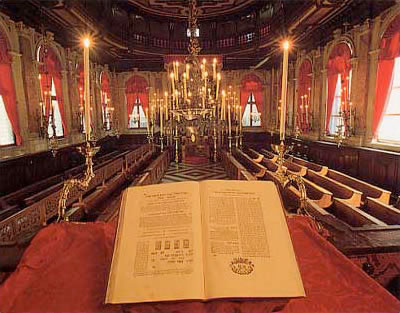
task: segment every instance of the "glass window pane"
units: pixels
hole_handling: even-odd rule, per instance
[[[251,107],[250,109],[250,104],[248,103],[245,108],[242,118],[242,126],[246,127],[251,126],[250,123],[250,113]]]
[[[400,133],[398,129],[398,128],[400,124],[400,116],[384,116],[383,120],[381,123],[378,134],[378,139],[383,140],[398,142],[400,139]]]
[[[15,140],[11,124],[7,114],[3,100],[3,99],[0,94],[0,145],[10,145],[15,144]]]
[[[257,127],[261,126],[261,115],[258,111],[256,104],[252,104],[252,126],[256,126]]]
[[[145,116],[145,114],[143,110],[142,105],[139,105],[139,109],[140,123],[140,128],[146,128],[147,126],[147,120]]]

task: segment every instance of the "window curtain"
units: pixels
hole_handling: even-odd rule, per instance
[[[13,78],[11,62],[11,59],[8,53],[8,47],[6,39],[3,34],[0,33],[0,93],[2,96],[6,111],[16,138],[16,144],[21,146],[22,140],[18,116],[17,107],[16,95]]]
[[[102,103],[105,107],[106,106],[105,99],[105,94],[107,97],[107,99],[110,99],[110,82],[107,74],[103,72],[102,76],[101,77],[101,89],[103,92],[102,99]]]
[[[390,24],[383,37],[380,44],[380,51],[377,74],[376,94],[374,108],[372,131],[375,138],[377,137],[377,132],[384,113],[386,105],[388,101],[392,84],[394,61],[395,58],[400,56],[400,15]]]
[[[250,94],[253,93],[255,100],[257,109],[261,114],[261,111],[264,105],[264,100],[263,95],[262,84],[260,80],[257,76],[253,74],[248,74],[250,75],[247,75],[242,79],[240,91],[240,95],[241,101],[240,101],[242,108],[242,112],[244,112],[246,105],[247,105]]]
[[[332,114],[333,105],[335,94],[337,82],[340,73],[343,82],[342,87],[346,87],[346,91],[349,86],[349,81],[345,79],[349,75],[351,68],[350,60],[351,58],[351,52],[349,46],[345,43],[341,43],[336,45],[331,52],[328,62],[328,66],[327,70],[328,74],[328,89],[327,108],[327,112],[326,131],[329,131],[330,122]]]
[[[138,97],[142,105],[143,110],[145,113],[148,108],[149,100],[148,90],[148,86],[146,80],[142,77],[134,75],[127,81],[126,86],[126,92],[127,106],[128,114],[131,114],[137,98]]]
[[[301,97],[305,95],[310,96],[309,93],[309,88],[311,88],[312,82],[312,76],[311,78],[312,70],[312,65],[310,61],[308,60],[304,60],[299,69],[298,79],[299,83],[298,84],[298,88],[297,93],[298,91],[297,113],[300,118],[300,116],[301,111],[300,106],[302,105],[302,101]],[[298,122],[299,124],[300,120],[298,117]]]
[[[61,74],[62,68],[59,60],[53,49],[47,47],[42,47],[40,50],[40,54],[39,58],[44,64],[40,67],[40,71],[41,75],[45,74],[49,74],[53,78],[56,92],[56,96],[59,107],[65,136],[69,133],[67,127],[63,99],[62,80],[62,76]],[[50,84],[50,91],[51,89],[51,82]]]

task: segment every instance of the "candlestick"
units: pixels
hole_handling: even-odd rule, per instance
[[[190,79],[190,74],[189,76],[190,72],[190,65],[188,64],[186,64],[186,75],[187,79]]]
[[[160,104],[160,134],[162,138],[163,136],[163,114],[162,107]]]
[[[213,79],[215,82],[217,78],[216,69],[217,60],[215,57],[213,60]]]
[[[150,124],[149,115],[149,111],[147,107],[145,110],[145,111],[147,123],[146,122],[147,130],[148,137],[150,137]]]
[[[285,41],[283,46],[284,50],[283,61],[282,82],[282,93],[281,97],[282,101],[281,105],[280,126],[280,140],[283,141],[285,140],[285,135],[286,113],[286,108],[287,88],[288,66],[288,57],[289,45],[289,41]]]
[[[183,73],[184,90],[184,101],[186,101],[187,97],[187,88],[186,77],[186,73]]]
[[[231,107],[229,103],[228,105],[228,129],[229,137],[231,137]]]
[[[225,101],[226,95],[225,90],[222,90],[222,100],[221,115],[221,119],[224,120],[225,114],[224,115],[225,111]]]
[[[84,47],[84,90],[85,112],[85,117],[86,137],[86,141],[89,141],[91,137],[91,128],[90,123],[91,125],[90,119],[91,121],[90,106],[90,83],[89,79],[90,75],[89,60],[89,54],[90,40],[87,36],[83,41]],[[54,117],[52,117],[53,121],[54,123]]]

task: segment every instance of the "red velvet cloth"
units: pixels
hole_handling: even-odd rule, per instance
[[[143,77],[137,75],[133,75],[126,83],[126,91],[127,106],[128,114],[132,114],[133,108],[135,104],[137,98],[139,98],[143,109],[145,113],[148,108],[149,104],[149,94],[148,85],[146,81]]]
[[[7,41],[3,34],[0,32],[0,94],[2,96],[6,111],[11,124],[12,129],[16,138],[16,145],[22,145],[22,139],[20,131],[19,120],[17,108],[16,95],[13,78],[11,63],[11,59],[8,53],[8,46]]]
[[[330,120],[331,118],[338,76],[340,74],[343,82],[342,87],[346,87],[347,91],[349,87],[349,81],[346,79],[350,73],[351,67],[350,61],[351,57],[351,52],[349,46],[345,43],[340,43],[333,48],[330,54],[328,64],[328,86],[327,109],[327,115],[326,130],[329,131]]]
[[[242,79],[240,91],[241,96],[241,100],[242,112],[244,112],[247,102],[248,104],[248,99],[251,93],[253,93],[255,100],[258,112],[262,112],[261,111],[264,105],[264,100],[262,94],[263,89],[262,87],[262,83],[258,77],[259,76],[257,76],[253,74],[248,74]]]
[[[372,128],[373,134],[376,138],[379,126],[389,97],[392,84],[392,80],[394,64],[394,59],[400,55],[400,15],[390,24],[383,37],[380,44],[380,53],[377,73],[376,94],[374,108],[374,115]]]
[[[17,269],[0,287],[0,312],[153,312],[262,312],[270,308],[270,301],[230,301],[226,300],[203,302],[192,301],[186,302],[120,305],[103,305],[112,253],[115,224],[94,223],[80,224],[71,224],[51,225],[39,232],[26,251]],[[287,220],[307,297],[291,299],[282,312],[400,312],[400,302],[396,299],[318,234],[309,218],[301,217],[292,217]],[[266,276],[265,283],[273,283]]]

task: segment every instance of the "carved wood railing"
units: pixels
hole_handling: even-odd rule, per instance
[[[171,151],[169,148],[166,150],[151,163],[135,181],[134,184],[136,186],[141,186],[153,184],[157,184],[162,178],[165,172],[168,168],[170,164],[172,157]]]
[[[46,225],[48,221],[56,216],[59,197],[60,195],[62,184],[58,184],[60,188],[42,199],[36,202],[17,213],[7,218],[0,222],[0,242],[12,242],[16,240],[25,233],[30,232],[34,232]],[[91,192],[95,189],[105,184],[108,180],[118,173],[126,170],[125,164],[129,164],[129,168],[135,166],[136,163],[141,161],[144,154],[152,153],[153,149],[151,145],[147,144],[114,160],[95,170],[95,176],[90,183],[88,189],[83,192],[76,188],[71,191],[66,205],[68,206],[77,201],[82,202],[82,198],[87,194]],[[129,158],[128,163],[125,158]]]

